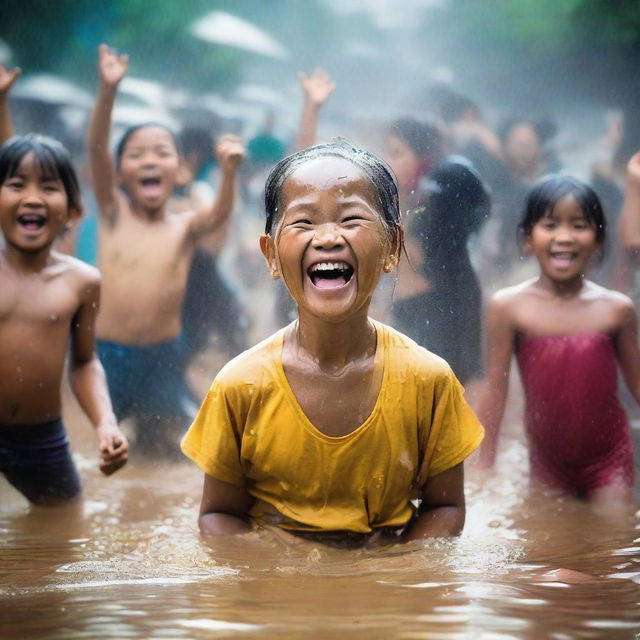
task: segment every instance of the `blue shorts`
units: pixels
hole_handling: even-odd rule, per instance
[[[44,504],[70,499],[78,495],[81,491],[80,479],[72,459],[67,437],[61,418],[50,422],[31,425],[0,425],[0,471],[6,476],[7,480],[31,502],[35,504]]]
[[[106,373],[115,415],[119,421],[128,417],[148,417],[160,420],[167,418],[176,418],[188,421],[192,420],[198,408],[194,398],[184,379],[184,371],[186,364],[185,348],[182,338],[152,345],[127,345],[101,340],[96,340],[96,349]]]

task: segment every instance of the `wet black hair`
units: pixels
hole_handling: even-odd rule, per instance
[[[344,139],[339,138],[330,142],[306,148],[284,158],[277,163],[267,178],[265,186],[265,210],[266,214],[265,233],[270,235],[278,219],[281,189],[285,181],[301,166],[307,162],[327,157],[336,157],[350,162],[360,170],[372,187],[386,231],[390,237],[394,237],[400,226],[400,215],[397,185],[393,173],[386,163],[376,156]]]
[[[175,146],[178,155],[182,157],[182,146],[175,132],[173,131],[167,126],[161,123],[152,121],[137,124],[129,127],[125,130],[117,144],[115,151],[116,168],[120,167],[122,157],[127,143],[134,133],[144,128],[154,127],[158,127],[168,132],[171,136]]]
[[[554,174],[542,178],[531,188],[526,197],[523,214],[519,227],[520,238],[529,237],[535,224],[553,210],[557,203],[566,196],[572,195],[582,210],[586,219],[595,228],[596,240],[602,247],[606,238],[606,220],[602,205],[595,191],[587,184],[575,177],[565,174]]]
[[[68,151],[60,142],[50,137],[36,134],[11,137],[0,149],[0,184],[4,183],[7,179],[16,175],[20,164],[27,155],[32,153],[38,168],[47,177],[51,176],[61,181],[67,197],[68,209],[82,210],[79,182]]]
[[[438,158],[442,155],[444,143],[442,133],[436,124],[428,121],[420,121],[413,118],[401,118],[394,121],[390,126],[389,133],[405,143],[421,158],[432,157]]]
[[[439,164],[421,183],[424,198],[420,207],[409,211],[407,226],[407,232],[418,240],[424,256],[422,271],[430,279],[438,284],[446,282],[453,283],[460,273],[466,274],[464,257],[468,254],[467,244],[470,236],[479,232],[490,215],[491,199],[489,190],[469,160],[459,155],[451,155]]]

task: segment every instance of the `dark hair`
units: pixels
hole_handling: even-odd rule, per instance
[[[491,199],[489,190],[469,160],[461,156],[451,155],[438,165],[421,184],[423,191],[422,206],[410,211],[407,225],[409,234],[419,241],[424,256],[423,273],[430,279],[439,283],[446,281],[453,282],[459,273],[466,274],[467,245],[470,236],[479,231],[490,215]]]
[[[336,157],[350,162],[358,168],[369,182],[374,192],[385,227],[389,235],[393,235],[400,226],[400,217],[397,186],[393,173],[384,161],[344,139],[337,139],[329,143],[318,145],[304,149],[286,157],[276,164],[267,178],[265,186],[265,208],[266,216],[265,233],[269,235],[278,219],[281,189],[284,183],[298,168],[307,162],[326,157]]]
[[[182,153],[185,157],[192,153],[196,155],[200,166],[208,162],[212,162],[215,160],[214,147],[214,139],[210,130],[203,127],[184,127],[179,134],[179,139]]]
[[[434,157],[439,158],[443,152],[443,137],[441,131],[434,123],[426,121],[419,121],[413,118],[402,118],[394,121],[390,127],[389,133],[405,143],[421,158]]]
[[[563,174],[555,174],[541,178],[531,189],[527,195],[521,221],[519,225],[519,231],[522,237],[530,235],[535,224],[553,210],[557,203],[566,196],[571,195],[576,201],[582,210],[586,219],[595,228],[596,240],[602,246],[606,237],[606,221],[602,205],[595,191],[587,184],[571,175]]]
[[[117,144],[115,152],[116,167],[120,168],[121,161],[126,145],[133,134],[139,130],[151,127],[158,127],[166,131],[170,134],[175,146],[178,155],[182,156],[182,149],[180,141],[174,132],[168,126],[157,122],[149,121],[147,122],[131,126],[125,130]]]
[[[28,154],[32,153],[38,168],[44,175],[54,177],[62,182],[67,197],[68,209],[82,210],[81,202],[80,189],[76,173],[72,163],[70,155],[65,147],[55,139],[37,134],[26,134],[28,135],[11,137],[0,149],[0,185],[5,179],[15,176],[21,162]]]

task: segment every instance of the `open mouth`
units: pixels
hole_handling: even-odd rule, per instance
[[[26,229],[32,231],[40,229],[46,224],[46,216],[39,214],[22,214],[18,216],[17,220],[20,225]]]
[[[139,184],[144,188],[155,188],[160,187],[161,183],[161,179],[158,177],[145,177],[140,179]]]
[[[559,264],[564,264],[568,265],[573,261],[576,256],[573,252],[554,252],[550,254],[553,261]]]
[[[353,267],[345,262],[340,261],[338,262],[323,262],[314,264],[308,269],[307,273],[313,285],[318,288],[323,289],[336,288],[346,285],[351,279],[354,273]]]

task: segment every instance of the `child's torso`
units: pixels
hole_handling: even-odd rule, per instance
[[[120,215],[115,225],[102,224],[100,229],[99,264],[103,277],[102,300],[97,326],[97,334],[100,338],[126,344],[152,344],[174,339],[181,331],[181,310],[189,269],[193,256],[194,246],[189,233],[188,214],[171,215],[165,220],[154,222],[139,220],[128,212]]]
[[[40,272],[20,276],[4,265],[0,265],[0,424],[30,424],[58,418],[60,413],[60,385],[73,317],[79,309],[82,282],[77,272],[63,263]]]

